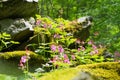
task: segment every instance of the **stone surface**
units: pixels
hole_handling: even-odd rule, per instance
[[[0,26],[1,30],[0,28],[1,32],[6,32],[10,34],[12,38],[12,40],[16,41],[23,42],[29,39],[29,37],[33,35],[33,28],[35,23],[35,19],[32,17],[28,19],[22,19],[24,18],[18,19],[6,19],[0,20]]]
[[[38,12],[37,8],[38,6],[36,0],[1,0],[0,3],[1,4],[0,11],[0,19],[9,18],[16,18],[25,17],[29,17],[33,16]]]
[[[77,18],[77,23],[81,25],[82,26],[82,30],[77,30],[79,31],[74,32],[73,36],[81,40],[81,41],[85,41],[89,38],[90,34],[90,31],[89,31],[91,27],[93,22],[92,23],[93,19],[91,16],[85,16],[83,17],[82,17],[78,19]]]

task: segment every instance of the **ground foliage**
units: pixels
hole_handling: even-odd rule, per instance
[[[100,43],[100,44],[104,45],[113,53],[115,51],[120,51],[119,45],[120,46],[119,40],[120,33],[119,35],[120,27],[119,23],[120,21],[120,14],[119,16],[120,10],[120,1],[118,0],[48,0],[39,0],[39,11],[41,15],[45,16],[49,16],[53,18],[60,17],[62,17],[66,19],[72,20],[77,18],[81,16],[85,16],[88,15],[93,16],[94,20],[94,25],[91,30],[91,39],[95,40],[96,44]]]
[[[83,80],[81,79],[75,79],[73,78],[80,77],[86,77],[86,79],[84,80],[86,80],[88,76],[84,75],[83,76],[79,75],[80,72],[84,72],[92,74],[90,75],[93,76],[93,79],[90,80],[119,80],[120,79],[119,75],[120,69],[119,71],[120,65],[119,63],[112,62],[114,63],[110,62],[108,62],[106,63],[91,64],[85,65],[81,65],[75,68],[64,69],[58,70],[48,73],[44,74],[44,76],[38,79],[41,80]],[[89,80],[91,79],[87,79]]]

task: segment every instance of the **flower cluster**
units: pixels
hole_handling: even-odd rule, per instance
[[[89,42],[88,40],[88,45],[91,45],[92,47],[92,52],[91,50],[90,55],[98,54],[98,49],[96,45],[94,44],[92,40],[90,40]]]
[[[55,64],[57,65],[54,66],[60,66],[57,64],[55,63],[57,63],[58,62],[70,64],[70,60],[67,54],[62,55],[64,56],[56,55],[48,62],[50,62],[54,64]],[[73,56],[72,55],[72,57],[73,57]]]
[[[52,49],[50,50],[59,54],[54,55],[54,57],[49,61],[54,64],[56,64],[54,65],[58,67],[60,65],[57,64],[58,62],[70,64],[71,59],[72,60],[75,60],[75,55],[74,54],[70,54],[69,57],[67,53],[66,55],[64,48],[63,49],[62,45],[57,45],[59,46],[53,44],[49,47]]]
[[[26,48],[26,54],[25,55],[21,57],[20,61],[19,66],[22,70],[26,68],[26,64],[30,58],[29,55],[30,55],[28,50]]]
[[[64,47],[63,49],[62,45],[59,45],[57,46],[53,44],[50,46],[51,51],[56,52],[63,53],[64,51]]]

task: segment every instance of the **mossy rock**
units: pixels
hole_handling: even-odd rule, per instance
[[[39,80],[120,80],[120,63],[116,62],[106,62],[104,63],[89,64],[87,65],[79,65],[79,66],[75,68],[71,68],[67,69],[56,70],[52,72],[44,74],[45,75],[38,79]],[[79,72],[84,72],[90,74],[90,77],[91,75],[93,79],[81,79],[79,78],[80,79],[75,79],[73,78],[80,77],[82,76],[77,74],[81,73]],[[86,77],[85,74],[84,76]]]
[[[20,57],[26,55],[26,51],[12,51],[14,52],[9,52],[1,53],[0,56],[1,59],[9,60],[12,59],[20,59]],[[39,60],[43,60],[43,57],[31,51],[28,51],[30,55],[30,58],[33,59]]]
[[[14,52],[9,52],[1,53],[0,56],[0,60],[2,60],[4,62],[11,62],[9,63],[13,62],[17,64],[19,64],[19,63],[21,56],[22,56],[26,55],[26,51],[12,51]],[[31,51],[28,51],[30,55],[30,57],[29,61],[28,61],[30,66],[35,66],[33,65],[41,66],[42,63],[44,63],[44,58],[38,54],[35,53]]]
[[[12,76],[19,77],[22,75],[23,75],[23,73],[21,69],[19,69],[19,64],[21,57],[21,56],[26,55],[26,51],[12,51],[14,52],[10,52],[0,53],[0,67],[1,71],[0,69],[0,74],[4,74]],[[29,51],[30,55],[30,58],[28,62],[29,62],[29,70],[30,72],[34,72],[36,68],[42,67],[41,66],[41,64],[44,63],[44,58],[41,56],[31,51]]]

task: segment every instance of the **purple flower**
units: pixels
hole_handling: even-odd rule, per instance
[[[23,63],[26,63],[27,59],[27,56],[22,56],[20,61]]]
[[[55,46],[54,44],[50,46],[51,50],[55,52],[57,47],[56,48],[56,44]]]
[[[69,59],[67,55],[68,54],[64,54],[64,58],[63,62],[66,63],[70,63]]]
[[[64,58],[67,59],[68,59],[68,58],[67,54],[64,54]]]
[[[24,67],[25,69],[25,64],[27,61],[27,56],[22,56],[20,60],[19,66],[23,69]]]
[[[59,53],[63,53],[64,51],[63,47],[60,45],[58,47],[58,51]]]

